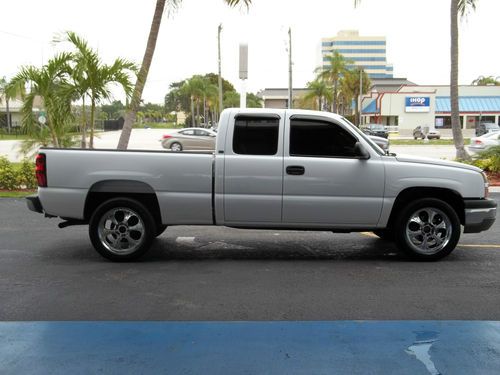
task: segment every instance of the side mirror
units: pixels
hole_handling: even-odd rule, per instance
[[[354,150],[355,155],[361,159],[365,160],[370,158],[370,154],[369,153],[359,141],[355,143]]]

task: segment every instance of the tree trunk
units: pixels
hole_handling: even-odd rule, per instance
[[[89,148],[92,149],[94,148],[93,139],[94,141],[94,132],[95,112],[95,100],[93,97],[91,100],[90,125],[90,133]]]
[[[191,97],[191,113],[192,121],[191,126],[194,127],[195,127],[195,120],[194,103],[194,99],[192,95]]]
[[[451,116],[452,133],[456,150],[456,158],[462,160],[467,160],[471,158],[464,147],[464,143],[462,130],[460,122],[459,109],[458,75],[458,61],[459,57],[458,34],[458,4],[459,0],[451,0],[451,63],[450,86]]]
[[[200,119],[199,111],[200,113],[200,107],[199,98],[197,98],[196,101],[196,125],[197,127]]]
[[[11,131],[11,118],[10,114],[9,99],[6,94],[5,96],[6,103],[6,107],[7,125],[8,132],[10,135]]]
[[[86,139],[86,133],[87,123],[85,105],[85,96],[83,96],[82,101],[83,99],[82,108],[82,133],[81,146],[84,150],[85,149],[87,148]]]
[[[337,95],[338,87],[337,89],[338,81],[339,80],[335,80],[334,83],[333,101],[333,113],[337,113]]]
[[[48,111],[47,112],[46,116],[48,125],[49,131],[51,135],[53,144],[55,148],[59,148],[59,141],[53,125],[50,118]]]
[[[142,95],[145,84],[154,53],[158,36],[162,18],[165,6],[166,0],[157,0],[153,19],[143,60],[137,79],[131,100],[130,107],[126,115],[124,124],[117,148],[121,150],[127,149],[134,121],[141,102]]]
[[[204,93],[203,100],[203,115],[204,119],[203,121],[205,125],[205,128],[208,121],[207,120],[206,101],[206,97]]]

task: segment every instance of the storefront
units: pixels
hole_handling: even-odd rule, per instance
[[[451,111],[449,86],[427,86],[405,85],[395,91],[385,92],[374,92],[363,98],[363,123],[378,123],[390,126],[392,131],[398,132],[402,136],[411,136],[414,128],[418,126],[425,126],[434,127],[439,130],[444,137],[451,136]],[[500,124],[500,86],[459,86],[459,97],[460,119],[464,132],[464,136],[469,137],[474,135],[476,126],[480,123],[493,123]]]

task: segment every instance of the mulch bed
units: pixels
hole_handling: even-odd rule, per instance
[[[496,172],[486,172],[486,173],[488,177],[490,187],[491,186],[500,186],[500,173]]]

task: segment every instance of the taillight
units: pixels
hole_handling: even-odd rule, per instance
[[[163,135],[163,139],[167,139],[173,137],[170,135]]]
[[[41,153],[37,155],[36,160],[36,164],[35,169],[37,182],[39,187],[47,187],[46,159],[46,155],[42,153]]]
[[[476,140],[475,139],[474,144],[478,145],[482,145],[483,144],[482,141],[478,140]]]

